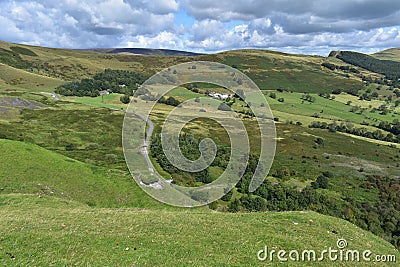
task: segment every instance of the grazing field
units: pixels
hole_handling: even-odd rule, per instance
[[[22,70],[11,67],[0,63],[0,80],[5,88],[16,89],[32,92],[53,91],[58,86],[64,83],[62,80],[54,78],[44,76],[32,73]]]
[[[276,100],[269,97],[267,99],[272,110],[298,115],[309,117],[314,117],[317,121],[319,118],[338,121],[351,122],[359,125],[363,123],[367,123],[373,125],[378,121],[386,121],[390,122],[394,120],[393,113],[382,115],[377,112],[371,112],[371,110],[363,111],[360,115],[360,112],[350,112],[351,108],[355,106],[361,106],[368,109],[369,105],[377,108],[385,102],[376,100],[371,103],[368,101],[361,101],[354,97],[346,94],[336,95],[334,100],[330,99],[327,99],[316,94],[311,94],[309,95],[315,99],[312,103],[302,99],[303,94],[299,93],[279,92],[275,92],[276,96]],[[285,102],[279,102],[278,98],[283,98]],[[351,100],[351,105],[346,103]]]

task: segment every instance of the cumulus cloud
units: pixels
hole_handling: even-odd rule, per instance
[[[211,0],[187,0],[182,3],[189,14],[199,20],[208,19],[214,19],[222,21],[239,20],[250,21],[255,19],[268,17],[275,23],[281,25],[286,32],[293,33],[326,31],[333,32],[337,32],[350,31],[356,29],[363,30],[397,25],[399,24],[400,8],[400,1],[394,0],[383,0],[379,1],[371,0],[359,0],[355,1],[343,0],[305,0],[301,1],[281,0],[271,0],[267,1],[259,0],[250,1],[240,0],[236,1],[224,0],[217,1]]]
[[[174,0],[162,0],[152,1],[148,0],[138,1],[109,0],[103,1],[92,0],[82,1],[73,0],[57,1],[44,0],[39,2],[28,0],[20,1],[6,1],[0,3],[0,18],[8,27],[1,27],[0,32],[0,38],[11,41],[22,41],[26,43],[52,46],[81,48],[86,47],[104,47],[120,45],[120,40],[128,36],[140,36],[155,35],[164,31],[175,31],[174,17],[172,13],[178,10],[178,3]]]
[[[5,0],[0,2],[0,40],[55,47],[79,48],[100,47],[141,47],[164,48],[212,52],[230,49],[245,48],[261,48],[292,52],[327,54],[332,49],[350,49],[367,52],[379,50],[384,48],[400,46],[400,1],[394,0],[335,0],[304,0],[300,1],[284,0],[236,0],[105,0],[43,0],[39,1],[29,0]]]

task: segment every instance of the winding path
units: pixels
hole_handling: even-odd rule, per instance
[[[144,146],[142,148],[141,152],[145,158],[149,169],[151,173],[154,173],[154,167],[149,157],[148,152],[148,147],[150,144],[150,140],[152,133],[154,129],[154,125],[152,121],[150,119],[143,115],[138,113],[132,113],[135,115],[139,117],[146,122],[149,126],[149,127],[146,134],[146,138],[144,142]]]

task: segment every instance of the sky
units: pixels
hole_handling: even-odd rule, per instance
[[[400,0],[236,0],[74,0],[41,0],[37,1],[27,0],[0,0],[0,40],[17,43],[62,48],[103,48],[126,47],[158,48],[182,50],[207,53],[246,48],[266,49],[292,53],[327,55],[332,50],[350,50],[371,53],[394,47],[400,47]]]

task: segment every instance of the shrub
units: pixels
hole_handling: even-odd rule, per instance
[[[323,189],[327,189],[329,186],[329,182],[328,178],[322,175],[320,177],[319,175],[316,181],[311,183],[311,186],[315,189],[321,188]]]
[[[120,97],[120,101],[124,104],[128,104],[130,102],[130,98],[129,95],[124,95]]]

